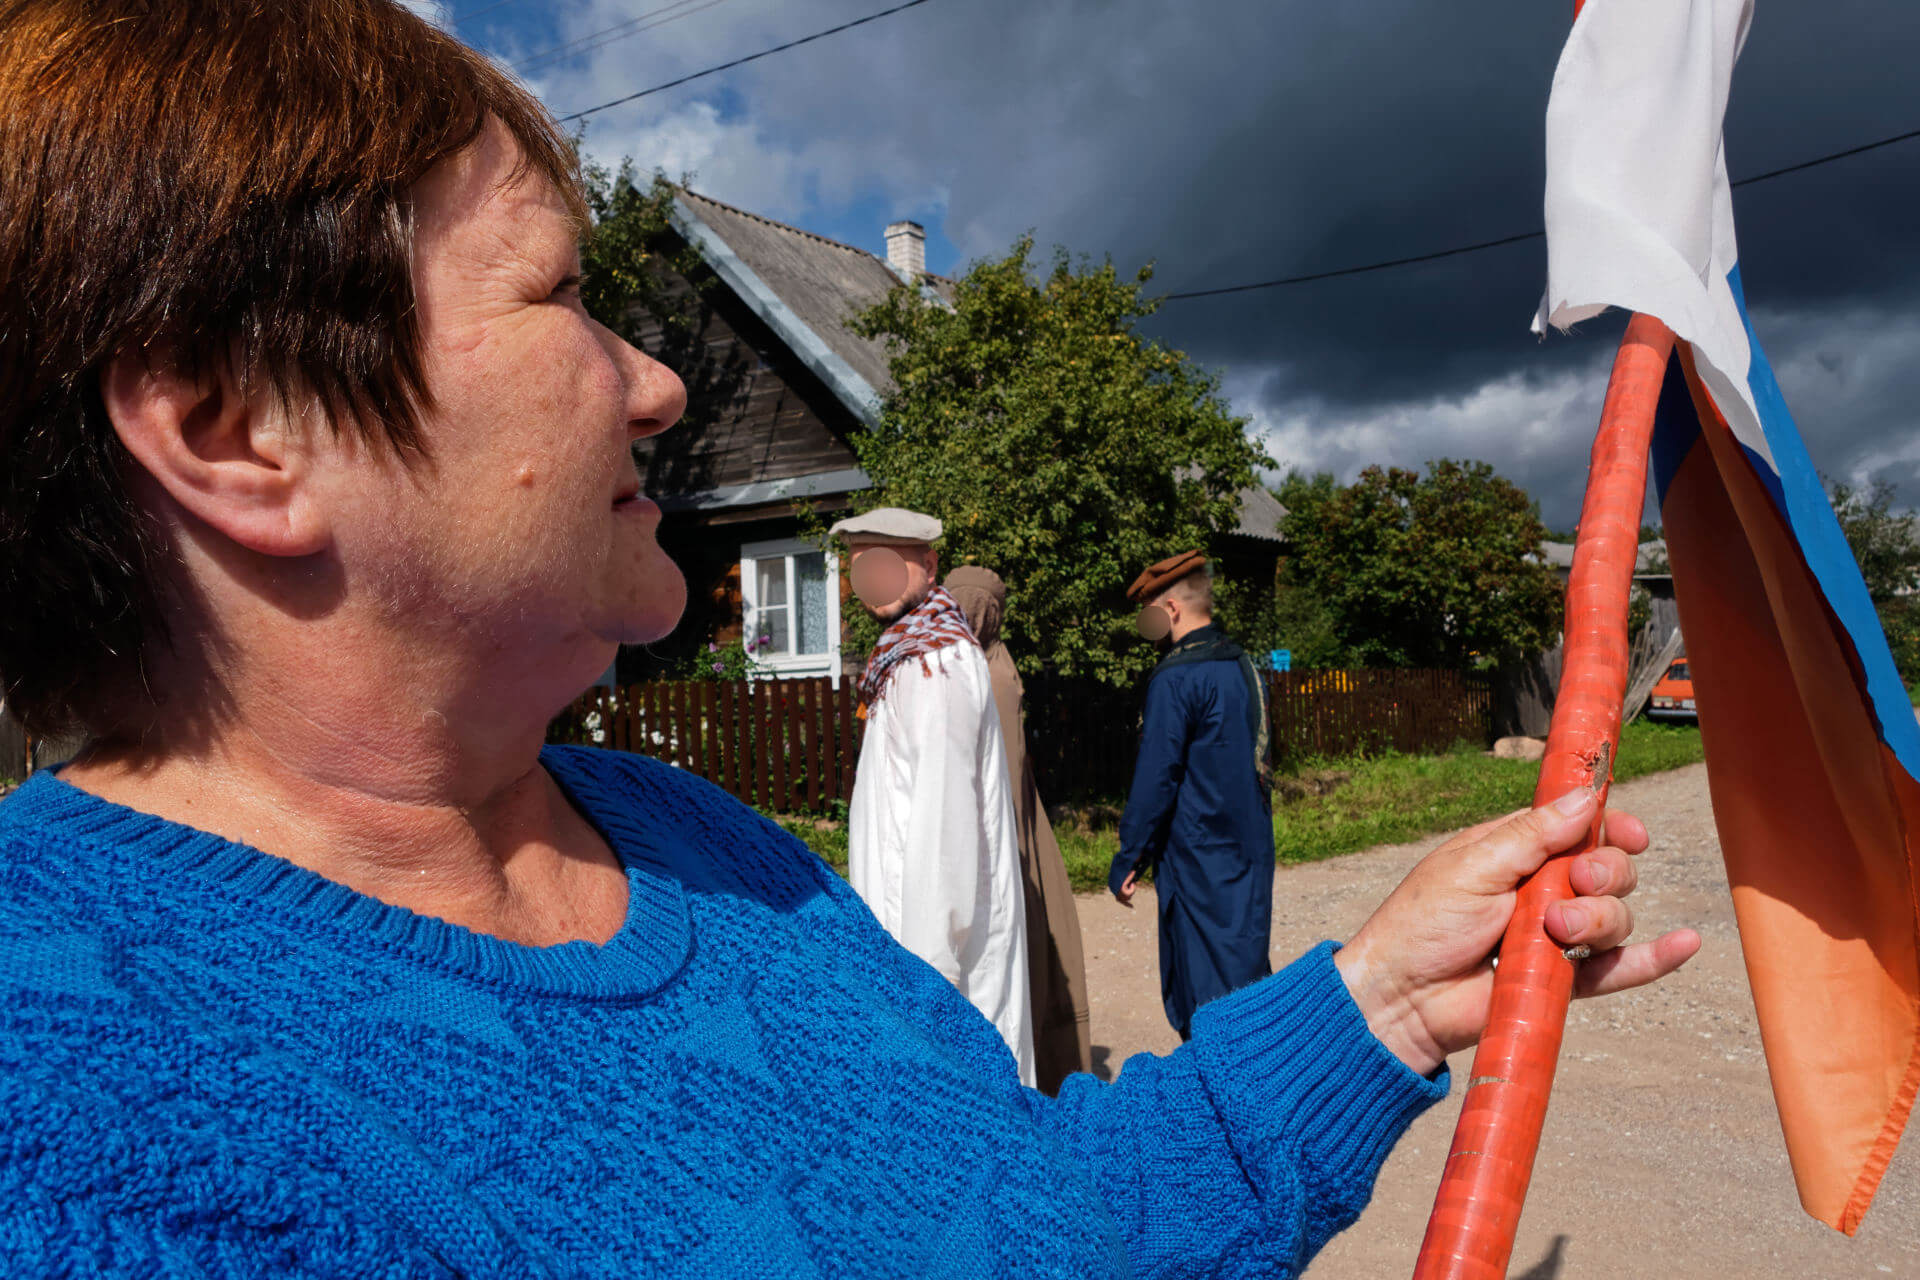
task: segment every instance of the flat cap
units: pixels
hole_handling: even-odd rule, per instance
[[[944,524],[936,518],[899,507],[881,507],[856,516],[845,518],[833,524],[829,531],[830,535],[851,538],[861,537],[905,542],[930,543],[941,537]]]
[[[1196,549],[1169,557],[1150,566],[1139,575],[1128,589],[1127,598],[1134,603],[1144,603],[1180,579],[1207,566],[1207,558],[1200,550]]]

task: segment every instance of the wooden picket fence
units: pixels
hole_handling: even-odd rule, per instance
[[[1443,750],[1462,740],[1485,744],[1491,737],[1492,692],[1489,680],[1449,670],[1339,670],[1268,673],[1275,762],[1304,757],[1379,753],[1388,749],[1408,753]]]
[[[706,778],[747,803],[778,812],[821,812],[850,799],[864,724],[857,716],[851,680],[836,690],[826,678],[742,682],[662,681],[591,691],[552,724],[548,739],[644,753]],[[1486,681],[1451,671],[1332,670],[1266,673],[1272,712],[1273,759],[1278,767],[1307,757],[1442,750],[1461,740],[1485,743],[1490,736],[1492,696]],[[1025,680],[1029,751],[1044,799],[1117,799],[1128,789],[1137,742],[1141,691],[1043,675]]]
[[[550,726],[548,741],[582,743],[649,755],[704,777],[749,804],[779,812],[821,811],[850,798],[862,729],[850,680],[835,689],[827,678],[739,682],[657,681],[588,692]]]

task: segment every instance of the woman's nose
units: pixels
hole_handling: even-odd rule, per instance
[[[664,432],[680,419],[687,407],[687,394],[683,383],[676,373],[607,330],[606,336],[611,345],[614,358],[619,362],[627,392],[628,431],[631,439],[641,439]]]

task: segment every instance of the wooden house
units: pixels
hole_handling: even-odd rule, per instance
[[[642,318],[641,344],[681,375],[688,386],[689,410],[681,425],[636,447],[646,493],[664,509],[659,540],[688,577],[688,611],[673,635],[653,645],[623,650],[615,674],[622,683],[660,675],[705,659],[709,645],[769,637],[754,655],[758,669],[777,676],[842,676],[865,657],[845,651],[843,625],[853,598],[835,557],[804,538],[798,507],[810,507],[829,521],[870,484],[851,442],[877,422],[882,397],[892,388],[886,345],[852,333],[848,322],[907,280],[937,296],[951,296],[952,282],[925,273],[923,228],[906,221],[886,227],[886,258],[680,189],[670,212],[671,228],[702,262],[697,280],[680,281],[694,320],[679,337]],[[1242,503],[1243,543],[1270,564],[1278,558],[1278,506],[1263,488]]]
[[[681,425],[636,447],[646,492],[664,509],[660,539],[688,578],[689,605],[682,623],[665,642],[623,652],[618,673],[622,682],[660,674],[704,653],[708,644],[740,641],[747,621],[771,640],[756,653],[757,664],[774,675],[839,675],[846,667],[841,620],[851,598],[835,558],[802,538],[797,502],[828,516],[850,507],[850,495],[871,486],[850,441],[877,420],[880,400],[890,385],[886,348],[849,331],[850,317],[880,302],[925,257],[909,255],[907,243],[923,244],[924,232],[909,222],[888,230],[898,263],[682,189],[675,198],[670,225],[704,264],[698,290],[688,284],[698,321],[692,345],[675,350],[656,324],[643,331],[642,344],[680,373],[689,386],[689,411]]]

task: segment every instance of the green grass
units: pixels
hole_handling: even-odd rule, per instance
[[[849,856],[849,839],[847,825],[844,815],[834,819],[820,820],[802,816],[776,814],[761,810],[764,815],[806,844],[838,873],[843,876],[847,875]]]
[[[1276,859],[1284,864],[1308,862],[1466,826],[1530,804],[1539,773],[1537,762],[1494,759],[1468,746],[1437,756],[1384,756],[1340,768],[1352,776],[1323,797],[1311,797],[1275,807]],[[1702,760],[1698,728],[1637,721],[1625,728],[1613,777],[1619,782]]]
[[[1277,788],[1274,822],[1277,861],[1284,864],[1310,862],[1459,828],[1528,805],[1540,770],[1536,762],[1494,759],[1465,744],[1443,755],[1392,755],[1311,762],[1296,769],[1291,777],[1328,787],[1324,794],[1306,793],[1282,800],[1286,788]],[[1624,730],[1614,778],[1621,781],[1698,762],[1703,757],[1697,728],[1636,721]],[[1107,868],[1118,845],[1114,830],[1056,831],[1076,890],[1103,889]]]
[[[1448,753],[1422,756],[1387,755],[1308,762],[1288,776],[1298,785],[1277,787],[1274,818],[1276,857],[1281,864],[1304,863],[1456,829],[1529,804],[1539,770],[1537,762],[1494,759],[1465,743]],[[1695,763],[1704,758],[1698,728],[1637,721],[1624,730],[1614,776],[1618,782]],[[1119,841],[1111,824],[1088,828],[1062,822],[1054,830],[1076,891],[1104,890],[1107,871]],[[844,819],[825,823],[788,815],[769,815],[844,875],[847,867],[847,829]]]
[[[1105,890],[1111,861],[1118,848],[1117,830],[1110,827],[1091,831],[1061,824],[1054,829],[1074,890],[1078,892]]]

